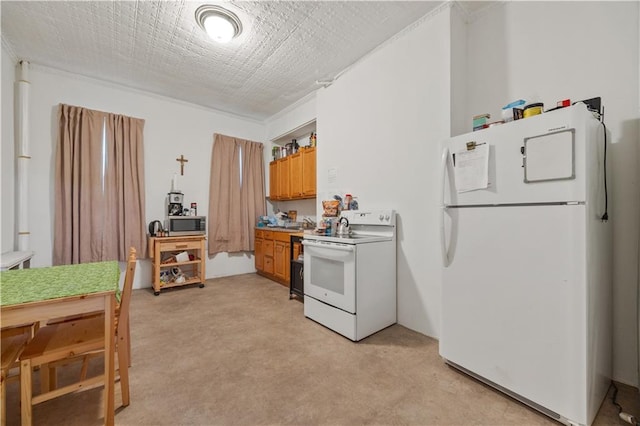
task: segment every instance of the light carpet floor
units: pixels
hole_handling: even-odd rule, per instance
[[[289,300],[287,288],[254,274],[208,280],[204,288],[188,287],[167,291],[156,297],[149,289],[134,291],[131,305],[132,365],[130,370],[131,406],[121,407],[120,388],[116,383],[116,425],[533,425],[555,425],[559,423],[446,366],[439,355],[437,341],[398,325],[393,326],[355,343],[304,317],[302,302],[296,299]],[[84,392],[55,399],[34,407],[34,425],[102,425],[102,388]],[[636,389],[621,384],[618,399],[627,412],[640,416],[640,397]],[[20,424],[18,383],[10,383],[8,389],[8,424]],[[595,425],[623,425],[608,398],[603,404],[596,420]],[[78,371],[75,366],[59,374],[61,384]],[[102,368],[98,359],[93,371]]]

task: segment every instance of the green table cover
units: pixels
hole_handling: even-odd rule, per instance
[[[23,303],[33,302],[99,292],[114,291],[119,295],[119,282],[120,270],[117,260],[107,262],[100,262],[37,268],[10,270],[0,272],[0,306],[6,306]]]

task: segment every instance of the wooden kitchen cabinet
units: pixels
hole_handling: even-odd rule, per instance
[[[274,200],[278,200],[280,197],[279,185],[278,164],[276,161],[269,163],[270,183],[269,181],[270,199]]]
[[[290,186],[290,157],[286,157],[277,161],[277,169],[278,181],[279,199],[291,199]]]
[[[302,197],[316,197],[316,149],[314,146],[313,148],[309,148],[301,152],[302,160],[302,172],[301,183]]]
[[[287,283],[289,282],[290,269],[290,242],[276,241],[274,243],[274,275],[281,280]]]
[[[291,232],[272,230],[263,230],[255,229],[256,242],[255,265],[258,274],[266,277],[288,287],[290,279],[290,269],[291,247],[290,240]],[[257,243],[260,239],[260,250]]]
[[[205,245],[205,235],[198,235],[194,236],[150,237],[149,244],[153,265],[153,287],[155,296],[159,295],[162,289],[199,283],[200,287],[204,287],[206,258]],[[176,279],[175,271],[183,275],[184,281]],[[178,254],[186,254],[188,260],[180,260]]]
[[[274,250],[273,231],[264,231],[263,248],[263,271],[267,274],[274,274],[274,263],[273,259],[274,255]]]
[[[298,153],[274,161],[269,164],[270,181],[269,188],[269,196],[271,200],[290,200],[314,198],[316,195],[316,148],[310,148],[306,147],[301,149]]]
[[[301,198],[303,194],[303,152],[298,152],[290,156],[290,167],[289,165],[290,177],[289,181],[290,187],[290,194],[291,198]]]
[[[263,235],[263,231],[255,231],[255,266],[257,270],[264,270],[264,264]]]

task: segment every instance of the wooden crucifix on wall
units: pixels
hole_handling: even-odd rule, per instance
[[[187,160],[189,159],[184,158],[183,154],[182,156],[181,154],[180,158],[176,158],[176,161],[178,161],[182,164],[180,164],[181,170],[181,175],[184,175],[184,163],[189,161]]]

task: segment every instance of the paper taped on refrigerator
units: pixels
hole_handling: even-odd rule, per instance
[[[482,189],[486,189],[488,186],[489,144],[474,145],[473,149],[462,150],[455,153],[455,162],[454,169],[457,189],[459,193]]]

